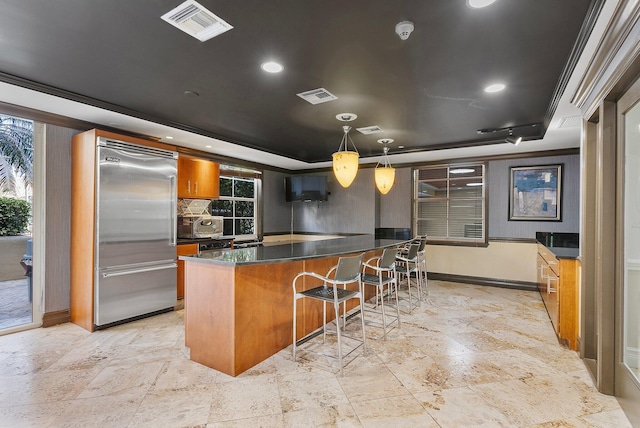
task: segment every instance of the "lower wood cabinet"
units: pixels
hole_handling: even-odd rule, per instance
[[[538,268],[537,278],[538,288],[557,336],[561,341],[565,342],[570,349],[577,350],[578,346],[578,273],[579,269],[578,260],[571,258],[558,258],[545,246],[538,244],[537,270]]]
[[[184,266],[185,262],[178,259],[177,264],[177,299],[184,299]],[[197,254],[198,252],[198,244],[184,244],[180,245],[177,245],[177,256]]]

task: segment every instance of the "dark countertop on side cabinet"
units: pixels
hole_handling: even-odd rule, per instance
[[[375,239],[374,235],[360,235],[342,238],[314,241],[298,242],[287,244],[236,249],[228,249],[209,251],[197,255],[185,256],[180,256],[180,260],[187,260],[234,266],[241,265],[277,263],[295,260],[301,260],[344,255],[369,251],[406,243],[408,240],[388,239]]]
[[[537,232],[536,235],[536,240],[554,254],[558,259],[577,259],[579,256],[579,233]]]
[[[556,247],[546,247],[550,251],[559,259],[578,259],[579,255],[579,248]]]

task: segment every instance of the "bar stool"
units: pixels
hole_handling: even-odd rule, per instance
[[[425,234],[425,236],[421,237],[417,255],[419,269],[421,294],[424,300],[424,301],[428,301],[428,290],[427,275],[427,271],[426,250],[425,250],[427,238]]]
[[[340,304],[351,299],[359,299],[359,304],[357,308],[360,312],[362,335],[362,340],[350,337],[358,343],[343,356],[347,356],[362,346],[364,355],[366,355],[366,345],[364,317],[362,311],[364,307],[361,276],[361,269],[364,253],[358,256],[346,257],[340,257],[337,264],[328,271],[326,277],[313,272],[302,272],[296,275],[292,282],[294,296],[293,303],[293,359],[297,362],[296,355],[298,346],[318,334],[314,331],[297,341],[296,335],[297,317],[297,301],[304,298],[323,301],[323,324],[322,328],[323,338],[323,343],[326,343],[327,325],[327,303],[334,303],[336,330],[338,349],[338,359],[340,367],[340,375],[343,376],[343,357],[342,336],[339,321],[339,310]],[[298,280],[306,277],[312,277],[323,281],[323,285],[306,290],[299,291],[297,286]],[[346,285],[357,282],[358,286],[358,291],[346,289]],[[343,322],[343,330],[346,326],[347,316]],[[321,354],[331,358],[337,358],[333,355]],[[331,279],[332,272],[335,273]]]
[[[416,243],[410,244],[406,255],[399,254],[396,258],[396,271],[399,277],[401,276],[407,279],[406,280],[409,297],[408,301],[409,303],[409,314],[411,314],[414,307],[419,307],[421,298],[420,291],[420,285],[421,281],[420,276],[418,259],[417,255],[420,244]],[[411,291],[412,275],[415,275],[416,279],[417,296],[417,300],[414,304],[413,296]],[[398,280],[398,286],[400,283]]]
[[[378,325],[382,327],[383,331],[383,340],[386,340],[387,330],[395,322],[400,329],[400,315],[397,288],[396,259],[398,252],[398,248],[385,248],[381,256],[377,256],[370,259],[363,263],[362,282],[364,286],[371,286],[375,288],[376,292],[374,309],[367,309],[365,304],[364,311],[381,315],[381,323],[370,319],[365,321],[368,324]],[[390,315],[391,321],[387,323],[387,315],[385,311],[384,298],[385,298],[384,291],[386,286],[387,292],[387,296],[394,292],[396,301],[396,316]],[[374,310],[380,305],[380,312]],[[372,271],[375,273],[369,273],[366,271]]]
[[[425,301],[428,301],[427,277],[426,256],[426,250],[425,250],[427,239],[426,235],[422,236],[418,236],[414,237],[411,242],[403,247],[401,251],[401,255],[407,256],[409,245],[419,243],[419,246],[417,254],[418,270],[420,276],[419,281],[419,287],[421,297],[421,301],[423,297]]]

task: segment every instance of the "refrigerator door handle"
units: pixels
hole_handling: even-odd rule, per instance
[[[172,212],[170,213],[172,220],[172,229],[170,235],[171,236],[170,245],[175,247],[177,244],[177,199],[176,195],[177,193],[176,185],[177,187],[176,180],[176,176],[170,176],[171,184],[171,199],[172,197],[171,210]]]
[[[122,271],[110,273],[102,273],[102,277],[105,278],[124,275],[135,274],[140,273],[160,270],[167,269],[172,269],[177,267],[177,263],[172,263],[172,264],[160,266],[151,267]]]

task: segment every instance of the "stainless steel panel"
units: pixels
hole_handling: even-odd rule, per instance
[[[174,261],[167,264],[145,264],[130,266],[125,269],[121,268],[109,269],[97,269],[95,281],[97,285],[95,300],[95,325],[100,326],[172,307],[176,304],[176,285],[177,265]]]
[[[138,151],[135,146],[120,145],[117,149],[100,145],[98,158],[97,221],[97,263],[100,268],[164,260],[175,260],[176,197],[175,180],[177,167],[175,159]]]

